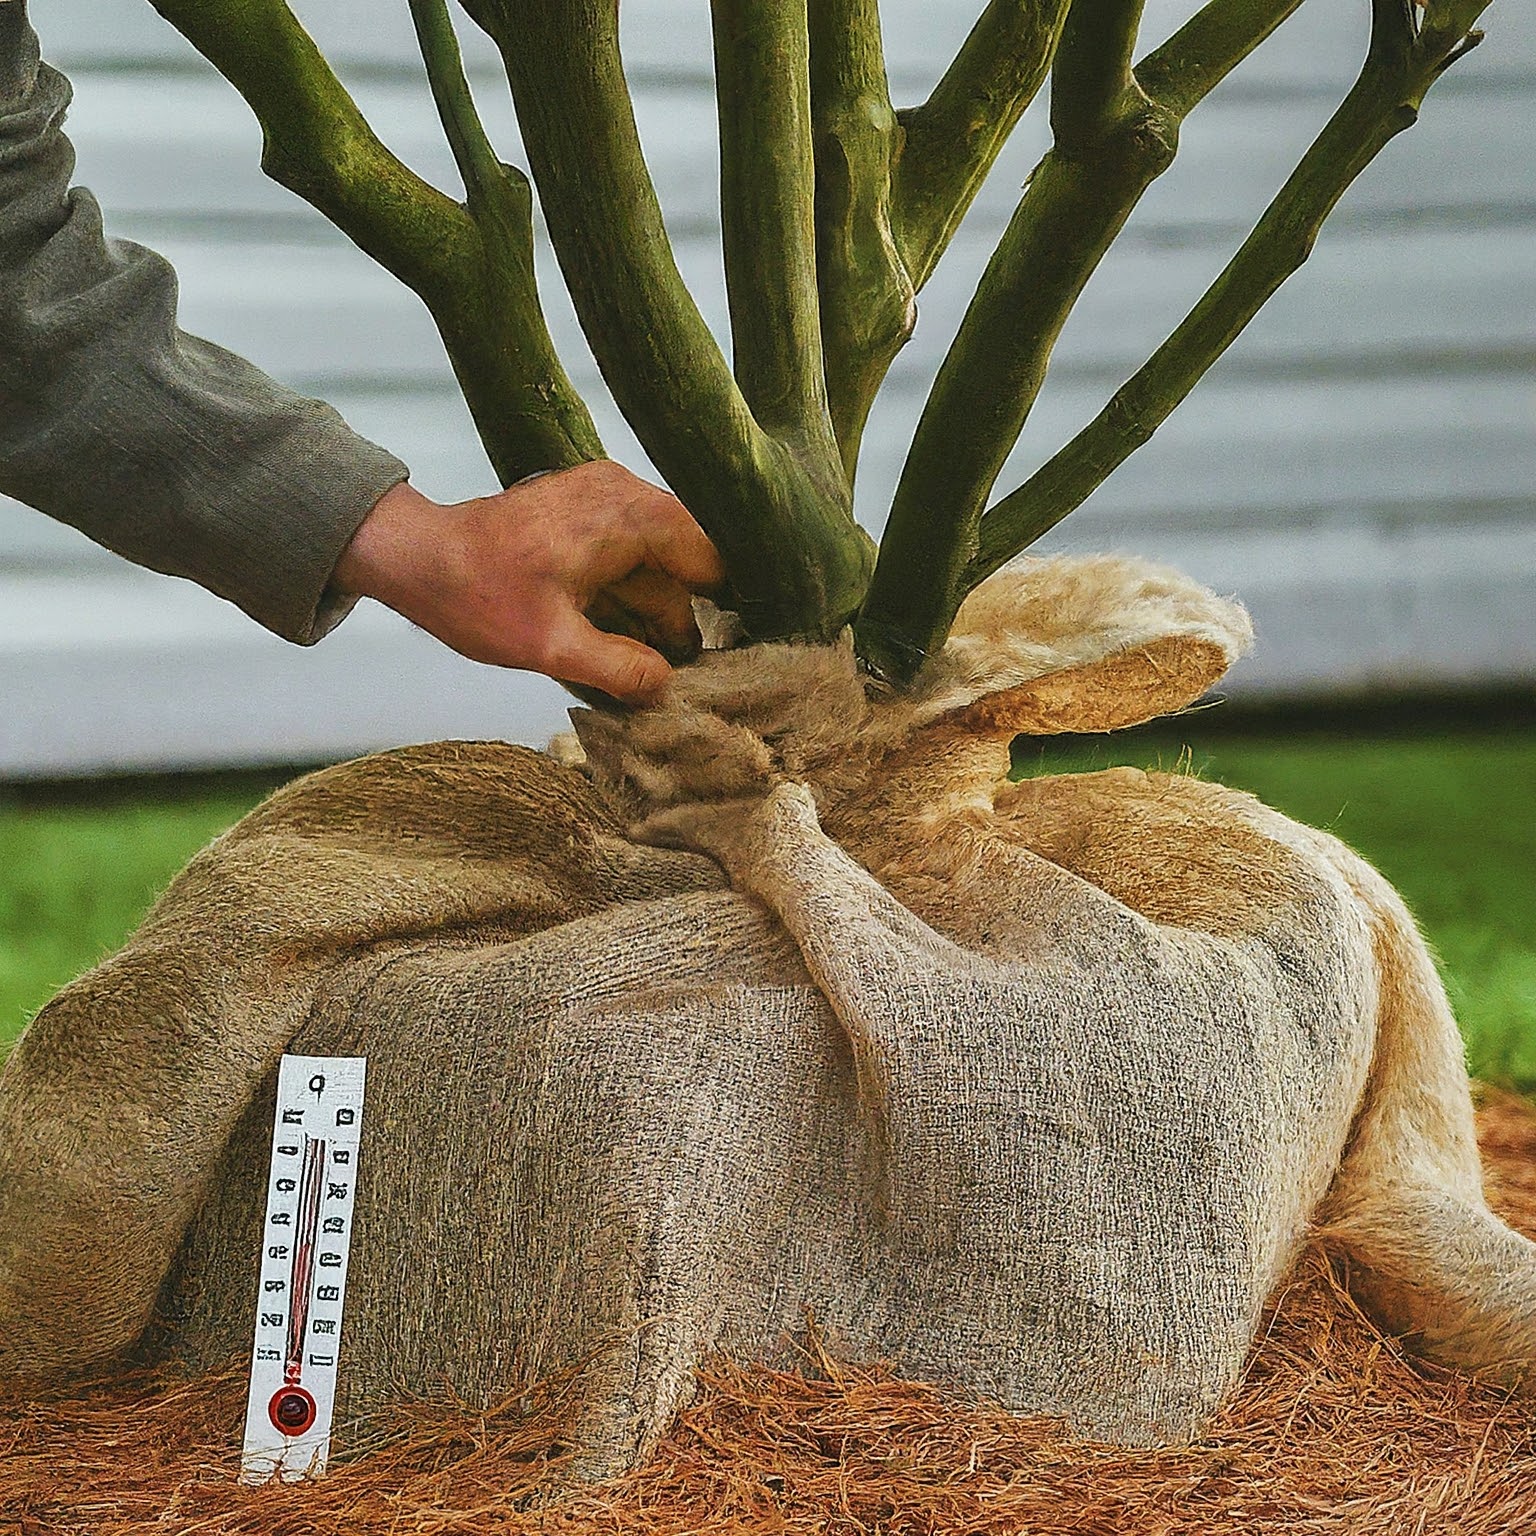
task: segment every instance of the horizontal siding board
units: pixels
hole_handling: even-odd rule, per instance
[[[1295,374],[1315,365],[1327,372],[1407,370],[1430,361],[1464,372],[1536,358],[1536,231],[1435,227],[1410,241],[1386,234],[1326,233],[1308,265],[1268,304],[1228,354],[1248,370]],[[434,327],[413,294],[349,246],[297,246],[177,238],[156,242],[181,275],[183,326],[242,352],[300,388],[332,387],[339,377],[385,385],[448,377]],[[1112,255],[1090,285],[1056,349],[1061,374],[1110,383],[1145,359],[1219,271],[1225,252],[1133,250]],[[957,327],[972,288],[954,276],[973,253],[962,248],[956,268],[935,281],[920,299],[918,332],[899,358],[895,388],[926,387]],[[718,250],[709,242],[689,241],[678,246],[679,266],[691,288],[705,296],[708,319],[724,331]],[[582,387],[597,387],[597,375],[551,271],[544,285],[558,345]]]
[[[1285,507],[1342,508],[1395,501],[1432,514],[1441,501],[1527,497],[1536,523],[1536,433],[1532,432],[1533,390],[1498,378],[1480,377],[1446,384],[1430,377],[1336,382],[1325,390],[1301,381],[1209,380],[1071,521],[1082,526],[1112,511],[1125,535],[1145,528],[1148,537],[1169,518],[1220,510],[1237,523],[1250,516],[1283,521]],[[1098,410],[1101,394],[1064,386],[1043,396],[1034,418],[999,481],[999,491],[1011,489]],[[869,464],[875,505],[899,469],[896,453],[878,468]],[[881,433],[879,441],[903,441],[900,428]]]
[[[1342,691],[1530,684],[1536,677],[1536,626],[1531,625],[1531,588],[1536,569],[1536,525],[1527,522],[1513,529],[1420,527],[1409,530],[1362,526],[1329,530],[1304,543],[1281,533],[1242,530],[1219,541],[1168,541],[1163,557],[1224,592],[1238,593],[1254,616],[1257,639],[1253,654],[1237,665],[1222,687],[1230,696],[1307,696]]]
[[[3,778],[145,770],[169,764],[186,767],[295,762],[349,755],[411,741],[450,737],[512,740],[541,745],[564,724],[570,699],[549,680],[464,661],[385,610],[365,604],[330,637],[310,650],[288,646],[250,624],[231,608],[187,584],[135,573],[71,579],[0,577],[0,773]]]
[[[320,219],[259,174],[260,134],[242,100],[213,73],[146,81],[142,76],[78,72],[70,123],[80,154],[80,176],[115,213],[208,218],[223,213],[283,215],[296,230]],[[1481,214],[1513,204],[1529,218],[1535,189],[1520,170],[1536,157],[1536,117],[1528,110],[1535,80],[1523,95],[1443,87],[1427,102],[1421,122],[1386,149],[1351,190],[1337,212],[1341,224],[1423,216],[1426,207],[1449,219],[1459,210]],[[1151,187],[1133,221],[1131,239],[1149,242],[1198,242],[1204,230],[1223,240],[1246,227],[1283,180],[1327,116],[1327,102],[1225,98],[1218,94],[1188,120],[1175,166]],[[637,114],[651,167],[670,220],[682,233],[717,228],[715,123],[711,98],[706,90],[659,86],[637,97]],[[450,189],[458,182],[423,81],[373,82],[357,96],[396,152],[420,173]],[[995,237],[1017,199],[1019,186],[1047,145],[1044,115],[1030,111],[979,196],[972,217]],[[507,158],[522,159],[505,92],[486,92],[483,115]]]
[[[1171,528],[1218,538],[1237,527],[1293,528],[1299,538],[1320,523],[1348,522],[1364,509],[1399,509],[1401,517],[1432,522],[1454,508],[1500,508],[1502,520],[1536,523],[1536,390],[1481,376],[1447,381],[1434,378],[1335,381],[1325,388],[1299,381],[1212,380],[1062,528],[1078,543],[1104,543],[1156,552]],[[483,493],[491,481],[458,396],[446,388],[437,391],[365,394],[339,390],[331,397],[356,429],[401,453],[422,489],[444,498]],[[920,399],[886,400],[872,428],[860,476],[860,515],[872,529],[882,522]],[[1102,394],[1076,385],[1049,390],[998,484],[1010,489],[1097,410]],[[25,509],[0,506],[0,569],[63,565],[79,560],[83,542]],[[611,405],[598,408],[598,422],[612,450],[638,464],[641,458]]]
[[[184,61],[192,50],[143,0],[31,0],[36,22],[58,58],[73,65],[131,60]],[[1334,88],[1348,81],[1364,52],[1367,7],[1326,0],[1305,6],[1242,66],[1243,79],[1301,90]],[[373,0],[298,0],[293,7],[341,70],[415,67],[417,54],[405,4]],[[880,7],[890,72],[902,99],[919,99],[955,52],[983,2],[935,4],[932,0],[883,0]],[[684,74],[707,79],[711,67],[707,0],[626,0],[621,10],[626,61],[633,72],[645,78]],[[1482,23],[1491,36],[1488,49],[1502,69],[1536,68],[1536,28],[1527,9],[1512,5],[1494,8]],[[1144,48],[1165,36],[1197,8],[1195,0],[1149,0],[1143,26]],[[494,68],[495,52],[481,33],[460,15],[460,33],[466,56],[477,72]]]
[[[0,577],[0,778],[311,760],[440,737],[500,738],[541,744],[563,724],[567,699],[548,681],[465,662],[381,611],[367,607],[310,651],[284,646],[187,584],[136,576],[51,581]],[[1303,554],[1292,539],[1253,531],[1221,542],[1171,543],[1167,556],[1221,590],[1240,592],[1254,614],[1260,644],[1223,685],[1230,697],[1298,697],[1341,688],[1376,689],[1529,681],[1536,673],[1536,637],[1528,621],[1530,574],[1536,567],[1536,529],[1526,524],[1515,539],[1491,539],[1486,530],[1423,529],[1408,535],[1356,528],[1327,533]]]

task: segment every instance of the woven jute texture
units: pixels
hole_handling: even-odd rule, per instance
[[[387,1442],[351,1448],[320,1483],[245,1489],[234,1484],[244,1387],[241,1369],[186,1378],[170,1366],[17,1400],[0,1389],[0,1531],[28,1536],[307,1536],[330,1531],[362,1536],[832,1536],[1302,1536],[1508,1536],[1536,1529],[1536,1453],[1526,1404],[1474,1376],[1413,1361],[1359,1312],[1314,1244],[1307,1247],[1266,1314],[1238,1390],[1194,1444],[1146,1451],[1081,1441],[1047,1418],[1013,1416],[981,1400],[901,1378],[881,1363],[849,1364],[827,1354],[813,1333],[788,1370],[714,1358],[705,1363],[698,1394],[645,1463],[616,1480],[573,1486],[561,1476],[568,1445],[559,1439],[560,1379],[473,1416],[438,1406],[405,1407]],[[1527,1104],[1495,1094],[1478,1116],[1496,1206],[1527,1233],[1536,1231],[1536,1118]]]
[[[1123,1444],[1178,1443],[1199,1432],[1234,1387],[1266,1305],[1314,1224],[1376,1314],[1431,1356],[1520,1383],[1536,1337],[1536,1250],[1486,1209],[1458,1036],[1430,959],[1396,895],[1345,847],[1238,794],[1191,778],[1123,772],[1005,783],[1013,734],[1112,727],[1181,707],[1207,690],[1249,638],[1242,612],[1167,570],[1101,558],[1032,562],[987,584],[910,694],[872,695],[846,647],[764,647],[707,658],[643,715],[583,715],[562,759],[495,744],[420,747],[331,769],[284,790],[192,862],[123,952],[61,994],[27,1032],[0,1079],[0,1375],[57,1374],[137,1353],[223,1364],[249,1342],[276,1057],[284,1050],[369,1057],[369,1096],[344,1344],[343,1443],[387,1430],[408,1398],[478,1408],[560,1376],[569,1469],[590,1478],[634,1465],[673,1421],[710,1353],[782,1363],[810,1313],[826,1346]]]

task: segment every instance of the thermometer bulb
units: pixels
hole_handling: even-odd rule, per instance
[[[304,1434],[315,1422],[317,1410],[315,1399],[305,1388],[295,1385],[285,1385],[274,1394],[269,1405],[269,1417],[274,1427],[285,1436],[295,1438]]]

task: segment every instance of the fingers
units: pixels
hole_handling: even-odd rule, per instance
[[[602,632],[572,608],[555,624],[547,638],[541,669],[564,682],[596,688],[629,705],[643,705],[654,701],[666,685],[672,669],[661,653],[634,639]]]
[[[667,574],[691,591],[710,593],[724,584],[726,574],[720,555],[704,531],[676,498],[654,487],[644,486],[649,495],[638,498],[632,505],[644,543],[643,563]]]
[[[336,582],[345,590],[373,595],[472,660],[538,670],[636,705],[652,701],[668,681],[670,660],[687,661],[701,645],[688,593],[719,588],[725,576],[718,552],[677,499],[610,461],[598,461],[537,478],[489,497],[439,507],[402,485],[381,499],[337,567]]]
[[[712,542],[676,497],[610,460],[599,460],[524,481],[488,501],[524,518],[531,514],[542,519],[571,563],[575,575],[588,592],[610,585],[643,564],[663,573],[690,590],[705,592],[719,588],[725,581],[725,568]]]
[[[637,635],[676,663],[692,659],[700,650],[701,640],[688,590],[675,580],[643,565],[598,594],[599,601],[606,599],[620,606],[640,624],[639,633],[630,625],[609,623],[598,616],[595,606],[588,608],[588,616],[602,628]]]

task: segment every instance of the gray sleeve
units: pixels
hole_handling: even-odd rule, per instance
[[[336,562],[370,507],[408,472],[396,457],[352,433],[333,408],[285,390],[242,358],[177,329],[175,273],[163,258],[130,242],[104,238],[99,207],[88,191],[69,189],[75,155],[60,126],[71,95],[67,80],[40,61],[23,0],[0,0],[0,490],[70,525],[138,564],[197,581],[288,640],[311,644],[343,618],[351,603],[326,591]]]

